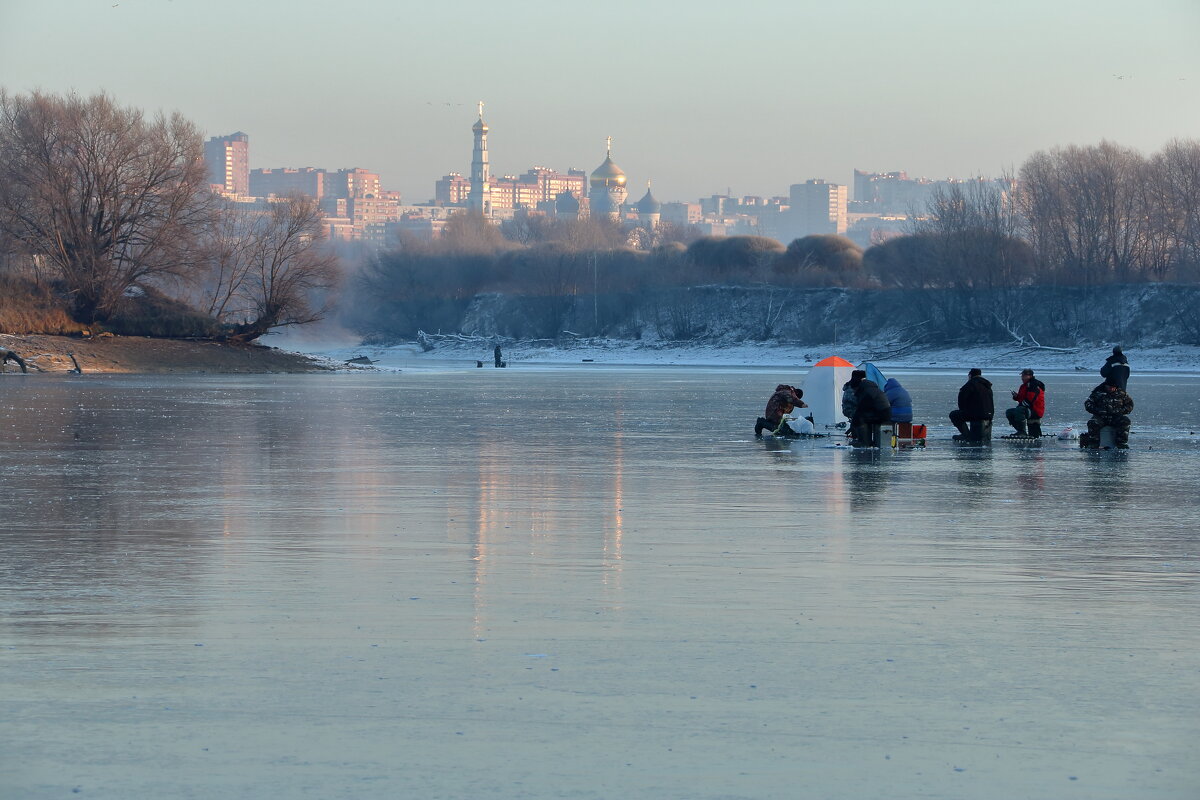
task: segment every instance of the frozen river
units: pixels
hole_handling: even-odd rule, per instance
[[[578,368],[268,377],[3,377],[0,381],[0,797],[9,798],[745,798],[1146,799],[1200,797],[1200,525],[1200,378],[1136,374],[1129,388],[1137,404],[1129,452],[1082,452],[1071,442],[954,446],[945,414],[966,374],[900,374],[932,436],[926,451],[849,452],[810,442],[753,441],[752,424],[777,381],[800,382],[800,374],[734,369]],[[1081,405],[1096,376],[1048,375],[1048,432],[1085,419]],[[993,378],[999,407],[1019,381],[1015,373]]]

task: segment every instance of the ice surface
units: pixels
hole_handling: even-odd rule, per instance
[[[828,449],[815,442],[753,441],[752,424],[777,382],[800,383],[801,374],[763,369],[512,369],[200,378],[6,376],[0,383],[0,467],[6,506],[0,521],[0,797],[215,797],[612,798],[1195,798],[1200,784],[1200,697],[1196,491],[1200,478],[1200,378],[1135,375],[1132,449],[1124,453],[1083,452],[1072,442],[956,447],[945,417],[964,375],[915,373],[903,379],[931,436],[925,451],[867,452]],[[1048,374],[1048,433],[1086,420],[1081,405],[1096,375]],[[1018,375],[991,372],[1001,409]]]

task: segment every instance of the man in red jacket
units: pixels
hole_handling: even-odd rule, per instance
[[[1041,436],[1040,422],[1045,412],[1045,385],[1036,378],[1032,369],[1024,369],[1021,374],[1021,386],[1012,393],[1012,398],[1019,404],[1015,407],[1006,410],[1006,416],[1018,435]]]

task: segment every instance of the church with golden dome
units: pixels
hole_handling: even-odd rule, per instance
[[[615,163],[612,158],[612,138],[608,136],[606,157],[603,163],[590,174],[588,199],[592,218],[602,218],[606,217],[615,221],[620,219],[621,209],[628,196],[626,185],[627,181],[626,175]]]
[[[653,230],[660,218],[661,204],[648,192],[637,204],[628,205],[627,175],[613,160],[611,136],[606,139],[606,154],[602,163],[589,175],[582,170],[572,169],[563,174],[543,167],[535,167],[521,176],[505,175],[501,177],[492,176],[488,148],[489,127],[483,116],[483,103],[479,102],[477,119],[472,127],[474,144],[469,179],[459,173],[450,173],[439,180],[435,187],[435,205],[464,207],[489,219],[510,219],[517,213],[533,211],[552,214],[563,219],[575,219],[582,215],[619,222],[635,211],[639,223]]]

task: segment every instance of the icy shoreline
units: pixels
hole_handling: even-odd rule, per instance
[[[886,371],[934,370],[955,372],[976,366],[986,370],[1008,370],[1028,367],[1050,373],[1095,372],[1111,352],[1112,345],[1084,347],[1072,352],[1027,349],[1001,345],[965,347],[927,348],[892,357],[874,355],[882,349],[859,345],[825,345],[797,346],[757,343],[692,345],[589,339],[546,346],[519,342],[501,343],[504,358],[510,368],[621,367],[692,367],[805,370],[821,359],[836,354],[856,364],[869,359]],[[326,359],[335,367],[353,358],[366,357],[374,369],[474,369],[480,361],[485,368],[493,368],[493,353],[489,342],[445,342],[426,352],[416,342],[385,346],[339,344],[327,347],[317,343],[295,343],[288,348]],[[1200,374],[1200,347],[1184,345],[1124,349],[1135,371],[1165,373]]]

